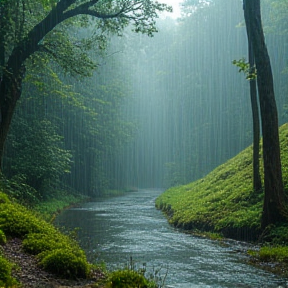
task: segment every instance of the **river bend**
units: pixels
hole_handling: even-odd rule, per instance
[[[151,271],[162,267],[161,271],[163,278],[167,269],[166,287],[180,288],[205,288],[211,287],[226,288],[244,287],[248,288],[263,287],[288,287],[288,281],[270,273],[246,264],[246,256],[240,252],[244,246],[240,242],[232,241],[225,243],[204,239],[183,233],[170,226],[161,212],[155,209],[154,203],[155,199],[162,191],[156,190],[142,190],[121,196],[108,198],[102,198],[94,202],[85,203],[80,206],[66,210],[57,217],[56,224],[70,229],[79,228],[78,239],[82,247],[86,252],[90,261],[104,261],[110,269],[122,267],[129,262],[130,257],[141,266],[144,262]]]

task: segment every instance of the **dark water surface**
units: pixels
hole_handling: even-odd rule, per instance
[[[163,267],[162,276],[168,270],[166,282],[167,287],[179,287],[183,288],[204,287],[234,287],[288,287],[287,281],[272,274],[245,264],[246,257],[238,251],[244,247],[238,242],[220,243],[206,239],[199,238],[191,235],[182,233],[170,226],[161,212],[156,210],[154,206],[154,201],[161,191],[153,190],[141,190],[123,196],[99,199],[95,202],[86,203],[76,208],[69,209],[60,214],[56,220],[56,224],[71,229],[79,227],[78,235],[81,245],[86,252],[90,261],[105,261],[108,267],[115,268],[123,267],[131,257],[140,266],[146,262],[148,269]]]

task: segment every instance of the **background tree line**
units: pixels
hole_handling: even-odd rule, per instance
[[[252,143],[252,116],[248,81],[239,75],[238,71],[232,64],[232,60],[244,57],[248,60],[247,39],[243,13],[242,1],[230,2],[224,1],[210,1],[208,5],[202,2],[202,7],[195,10],[195,3],[200,1],[185,1],[182,18],[175,23],[170,18],[158,24],[160,32],[152,40],[141,37],[133,47],[140,44],[137,60],[134,64],[134,85],[139,96],[136,105],[132,110],[141,122],[138,135],[133,145],[136,151],[141,151],[137,155],[137,160],[129,151],[127,157],[129,165],[134,162],[136,167],[132,178],[142,187],[149,186],[168,187],[187,183],[202,177]],[[287,122],[287,74],[288,56],[286,47],[287,43],[287,18],[281,16],[279,1],[262,1],[262,10],[265,34],[273,68],[276,96],[280,125]],[[279,20],[283,25],[276,28]],[[288,1],[280,1],[284,5]]]
[[[118,109],[122,95],[122,83],[118,82],[117,78],[105,80],[105,74],[102,82],[94,83],[95,78],[87,82],[75,83],[76,79],[92,76],[98,65],[97,61],[105,49],[109,38],[113,35],[121,36],[125,28],[130,25],[132,31],[152,36],[156,31],[155,20],[159,12],[172,10],[166,5],[151,1],[139,1],[59,0],[26,1],[22,0],[12,1],[2,0],[0,4],[1,21],[0,26],[0,68],[0,153],[1,171],[10,178],[25,179],[26,183],[45,197],[51,196],[59,184],[73,184],[69,189],[85,190],[87,194],[98,194],[110,185],[114,175],[108,175],[107,164],[123,143],[123,134],[128,140],[130,131],[122,120]],[[64,174],[73,170],[78,169],[77,174],[65,180]],[[78,138],[71,134],[72,128],[78,131]],[[8,136],[10,139],[6,151],[3,150]],[[90,89],[85,89],[84,84],[94,86]],[[8,135],[12,121],[14,128]],[[109,115],[105,109],[110,106]],[[69,168],[72,162],[77,165]],[[34,123],[36,130],[31,129]],[[18,110],[15,118],[16,106]],[[92,51],[96,52],[93,58]],[[105,126],[105,131],[101,128]]]
[[[110,189],[121,189],[129,187],[168,187],[190,182],[201,177],[252,143],[252,124],[248,82],[238,72],[232,64],[232,59],[239,59],[247,55],[247,42],[243,16],[242,1],[219,1],[202,2],[202,7],[195,8],[195,1],[184,1],[182,18],[176,21],[170,18],[158,20],[159,32],[151,39],[139,34],[134,34],[126,30],[121,38],[113,37],[104,56],[100,49],[90,55],[94,61],[84,61],[88,66],[98,62],[98,67],[91,77],[77,79],[59,68],[58,62],[34,57],[32,67],[26,75],[21,99],[8,138],[3,165],[3,171],[7,177],[23,181],[46,197],[53,196],[56,191],[63,188],[93,196],[99,195]],[[287,83],[288,51],[287,18],[283,13],[287,0],[271,1],[264,0],[262,6],[264,29],[273,68],[280,125],[288,120],[288,87]],[[66,32],[74,37],[74,43],[83,38],[86,28],[77,32],[71,27]],[[84,69],[79,66],[80,56],[69,64],[73,67]],[[106,45],[102,39],[97,38],[99,46]],[[89,48],[88,37],[82,44]]]

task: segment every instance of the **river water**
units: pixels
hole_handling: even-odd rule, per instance
[[[157,190],[142,190],[121,196],[108,198],[102,198],[94,202],[85,203],[80,206],[66,210],[58,216],[55,223],[69,230],[78,228],[78,239],[82,247],[86,252],[90,261],[95,262],[104,261],[109,268],[122,268],[132,259],[140,267],[146,262],[147,270],[152,272],[160,268],[159,274],[164,278],[167,271],[166,287],[196,288],[215,287],[223,288],[248,287],[288,287],[288,281],[284,279],[246,264],[246,257],[241,251],[244,244],[234,241],[221,242],[204,239],[183,233],[170,226],[161,212],[155,209],[154,202],[161,191]]]

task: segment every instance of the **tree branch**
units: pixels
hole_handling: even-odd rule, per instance
[[[144,1],[126,1],[121,3],[123,7],[118,7],[119,11],[115,11],[110,14],[101,13],[95,10],[95,6],[100,0],[91,0],[81,4],[69,10],[69,7],[77,2],[77,0],[60,0],[57,5],[53,8],[47,16],[30,31],[27,37],[20,42],[18,46],[14,48],[8,60],[7,67],[10,72],[16,75],[27,58],[39,49],[39,44],[44,37],[59,24],[65,20],[78,15],[89,15],[101,19],[126,18],[126,19],[135,21],[137,26],[139,26],[137,30],[143,32],[147,28],[147,34],[149,35],[156,31],[156,29],[150,31],[151,23],[144,23],[150,19],[157,16],[155,10],[163,11],[170,6],[158,3],[154,4],[150,0],[148,4]],[[144,15],[148,12],[146,10],[150,4],[152,6],[150,15]],[[140,27],[142,21],[143,27]]]

